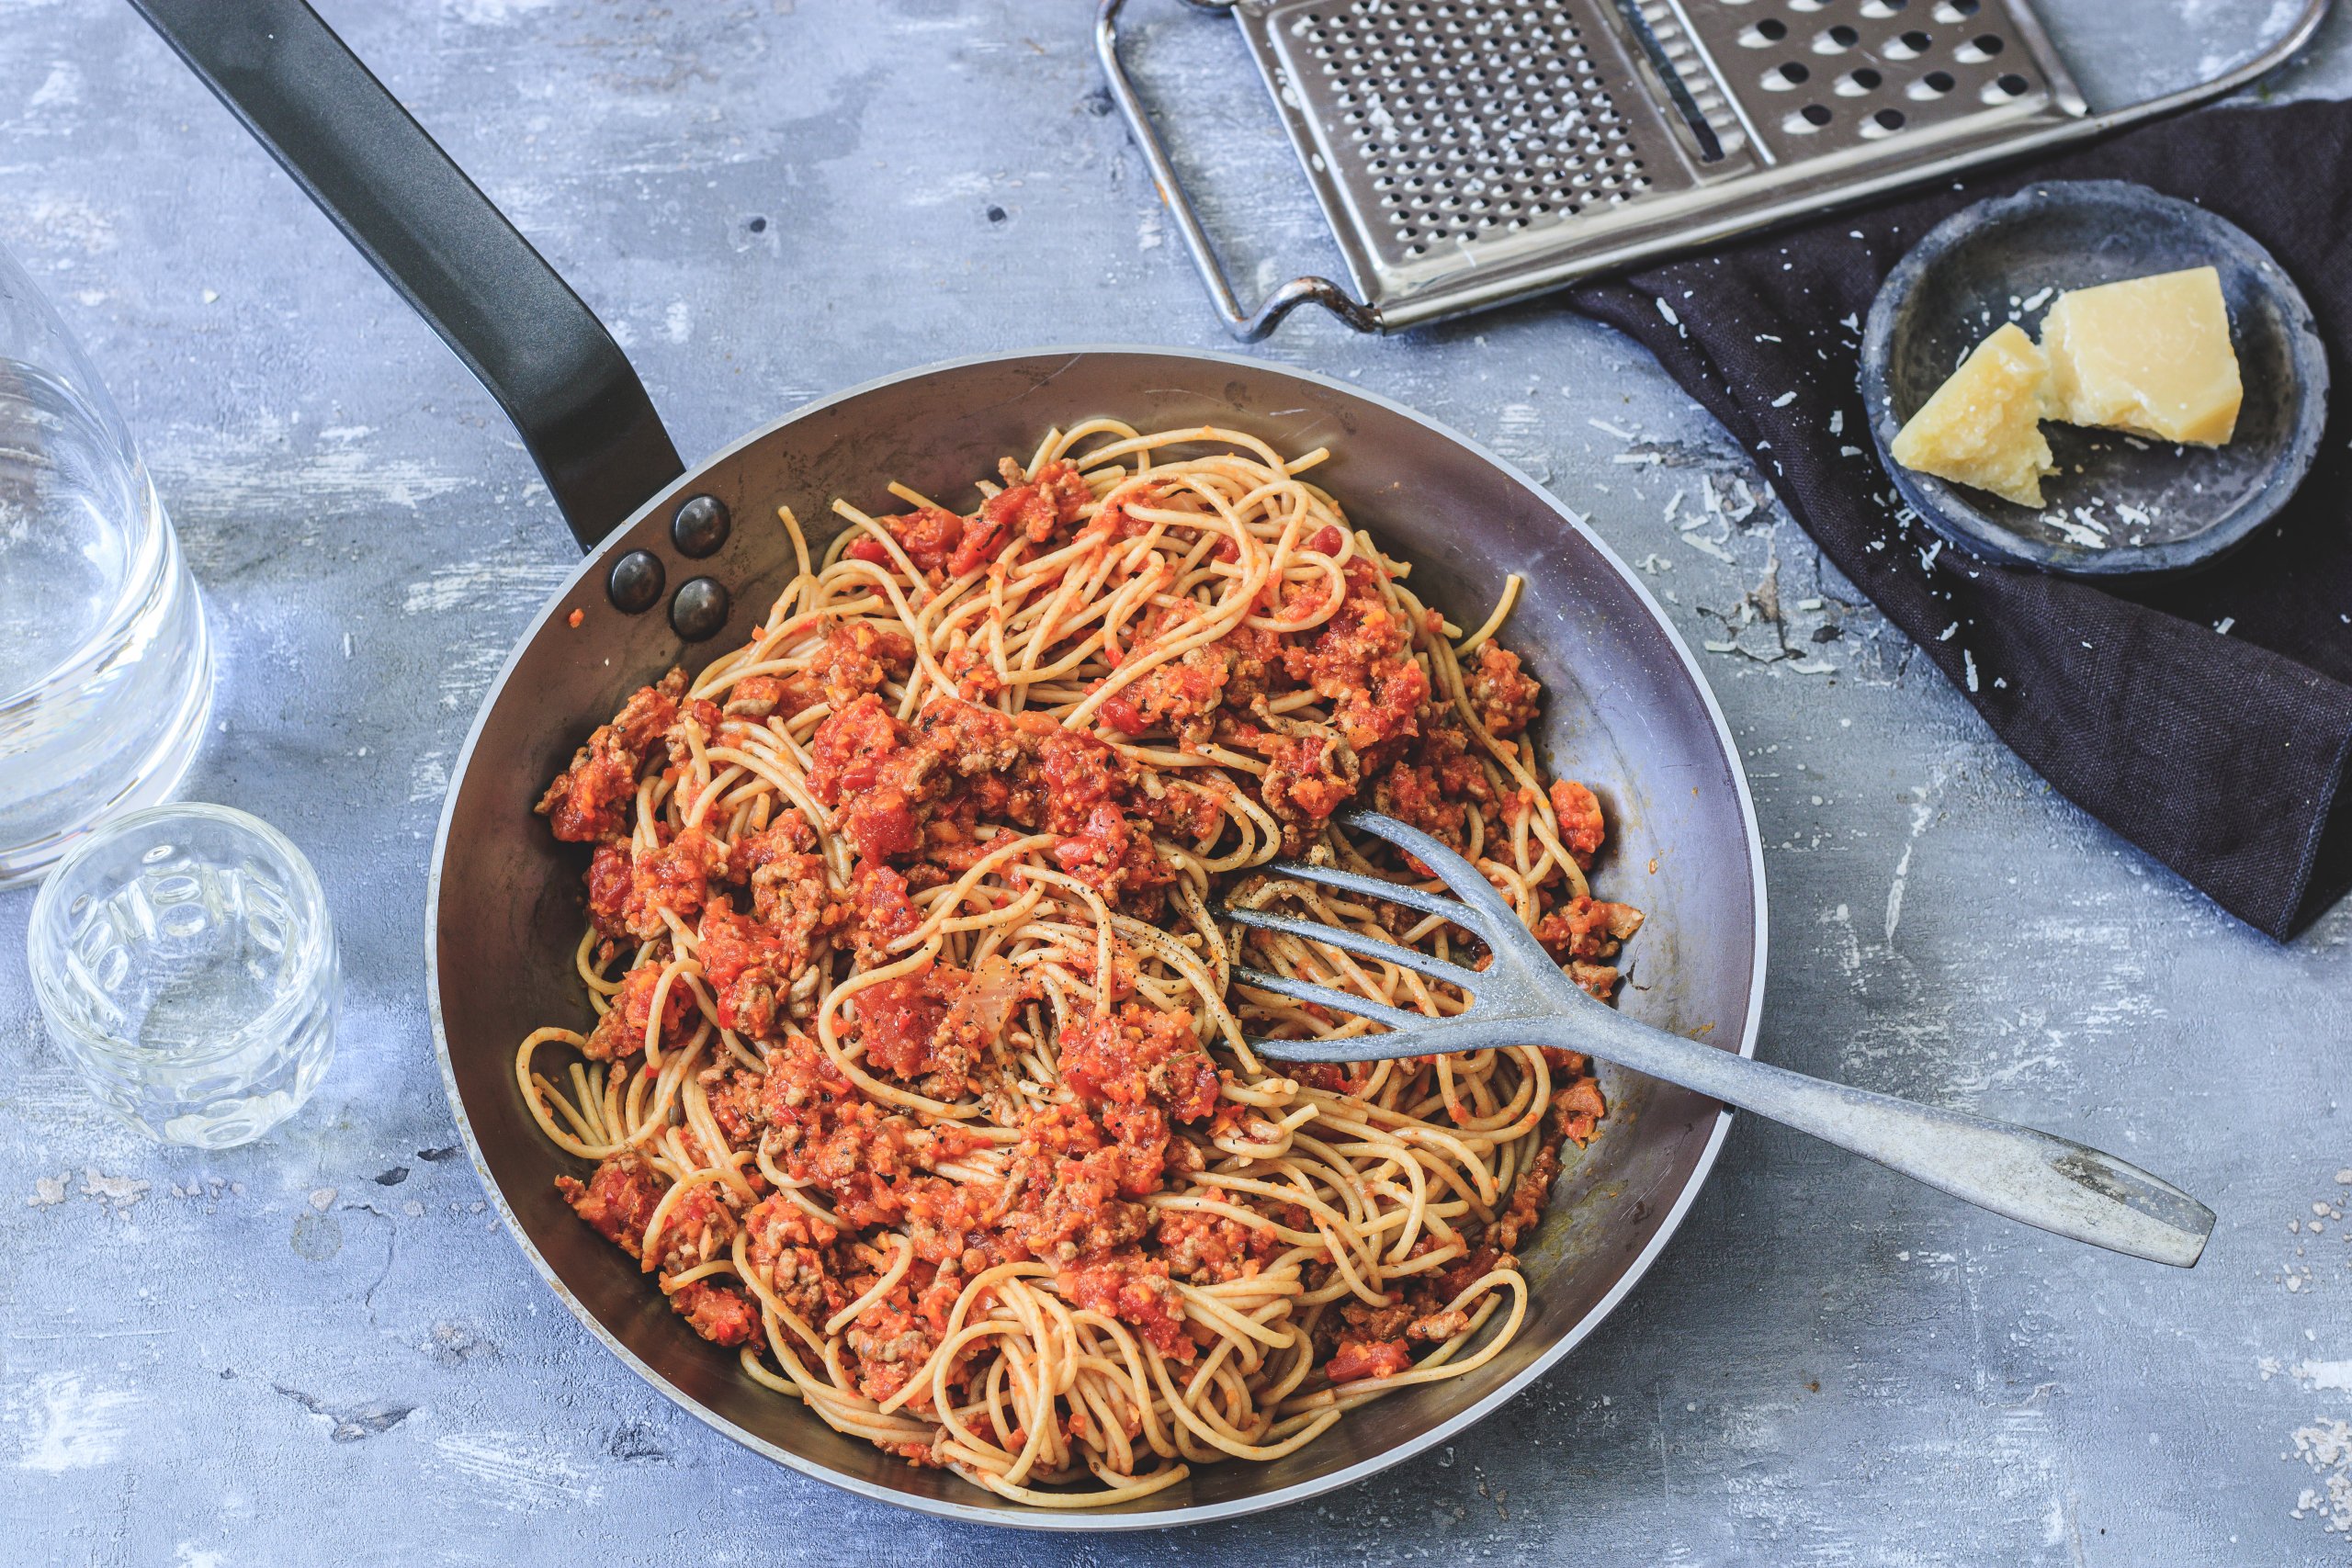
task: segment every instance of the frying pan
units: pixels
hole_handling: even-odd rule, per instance
[[[507,659],[460,752],[433,850],[426,917],[428,1006],[451,1106],[497,1212],[548,1283],[606,1348],[697,1418],[784,1465],[868,1497],[966,1521],[1046,1529],[1153,1529],[1234,1517],[1347,1485],[1460,1432],[1558,1362],[1632,1288],[1665,1247],[1718,1154],[1730,1114],[1690,1092],[1601,1068],[1611,1112],[1521,1257],[1533,1299],[1520,1337],[1476,1373],[1376,1402],[1278,1463],[1201,1465],[1179,1486],[1114,1510],[1035,1511],[839,1435],[693,1335],[625,1256],[576,1219],[552,1187],[575,1164],[538,1134],[511,1072],[514,1044],[535,1026],[585,1016],[571,957],[583,921],[581,850],[556,843],[531,808],[544,784],[628,691],[678,661],[695,665],[748,637],[793,570],[777,504],[814,523],[837,495],[875,512],[892,510],[888,480],[954,496],[1052,426],[1108,412],[1147,430],[1220,423],[1293,452],[1329,445],[1335,457],[1317,475],[1364,527],[1416,565],[1415,590],[1461,617],[1491,604],[1511,570],[1528,580],[1509,635],[1550,691],[1538,742],[1554,771],[1594,784],[1620,830],[1605,885],[1648,910],[1622,1005],[1642,1020],[1752,1055],[1764,980],[1766,921],[1760,845],[1735,743],[1690,656],[1632,573],[1574,516],[1497,456],[1396,403],[1320,377],[1225,355],[1153,348],[1057,348],[960,360],[895,375],[807,405],[685,470],[627,360],[587,309],[300,0],[133,0],[141,11],[470,367],[510,413],[586,555]]]

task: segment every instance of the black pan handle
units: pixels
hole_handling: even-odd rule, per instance
[[[582,549],[594,546],[683,471],[683,465],[639,378],[599,320],[303,0],[130,0],[145,17],[484,384],[510,416]]]

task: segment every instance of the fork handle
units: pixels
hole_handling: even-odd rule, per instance
[[[1648,1027],[1599,1005],[1585,1005],[1521,1032],[1544,1034],[1544,1044],[1577,1051],[1686,1088],[1806,1133],[1992,1212],[2053,1233],[2128,1255],[2182,1268],[2195,1265],[2216,1221],[2212,1212],[2190,1195],[2143,1169],[2091,1147],[2025,1127],[1817,1079]]]

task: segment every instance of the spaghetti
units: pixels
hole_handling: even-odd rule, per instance
[[[1285,458],[1245,434],[1208,427],[1146,435],[1107,418],[1050,434],[1025,466],[1009,457],[968,515],[893,485],[910,511],[876,518],[836,501],[844,526],[818,558],[786,510],[797,571],[751,642],[704,670],[638,690],[540,802],[558,839],[594,845],[577,967],[598,1017],[591,1030],[539,1029],[517,1050],[517,1084],[545,1135],[595,1169],[558,1184],[582,1218],[639,1259],[692,1327],[837,1429],[1030,1505],[1117,1503],[1172,1485],[1197,1461],[1279,1459],[1373,1397],[1476,1370],[1509,1343],[1529,1300],[1513,1252],[1539,1218],[1566,1142],[1590,1138],[1605,1105],[1582,1057],[1529,1047],[1347,1066],[1266,1064],[1252,1038],[1348,1038],[1370,1025],[1234,982],[1242,961],[1435,1017],[1467,1000],[1408,968],[1218,920],[1219,903],[1279,907],[1476,964],[1479,944],[1457,927],[1259,870],[1284,852],[1430,887],[1423,868],[1332,824],[1340,805],[1362,800],[1436,834],[1480,866],[1581,985],[1606,998],[1638,912],[1592,897],[1586,876],[1604,833],[1599,803],[1581,783],[1540,781],[1525,739],[1539,688],[1495,637],[1519,587],[1468,637],[1414,598],[1407,579],[1305,474],[1328,454]]]

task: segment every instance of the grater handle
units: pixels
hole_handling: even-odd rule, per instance
[[[2292,23],[2256,52],[2227,70],[2181,89],[2095,116],[2084,123],[2091,128],[2086,134],[2099,135],[2146,120],[2159,118],[2218,98],[2249,85],[2285,64],[2309,42],[2332,9],[2333,0],[2305,0]]]
[[[1243,342],[1261,341],[1295,310],[1307,304],[1318,305],[1358,332],[1377,333],[1384,329],[1379,310],[1356,299],[1333,279],[1317,276],[1297,276],[1272,292],[1253,310],[1245,309],[1236,294],[1144,105],[1118,56],[1115,20],[1125,0],[1101,0],[1096,29],[1097,52],[1111,96],[1120,108],[1216,310],[1230,333]],[[1237,0],[1189,0],[1197,9],[1230,10]]]

